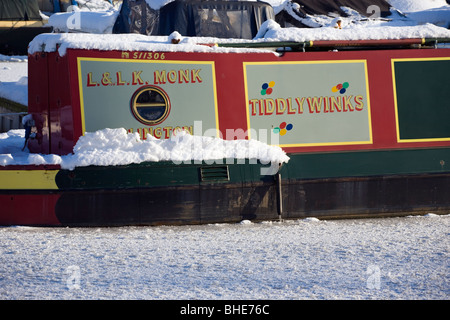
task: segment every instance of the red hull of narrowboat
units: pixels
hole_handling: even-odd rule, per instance
[[[145,139],[150,135],[160,139],[169,139],[178,128],[202,135],[209,129],[224,139],[247,139],[275,139],[291,158],[275,175],[259,175],[263,164],[223,163],[215,167],[222,173],[208,180],[203,175],[211,166],[207,164],[181,166],[168,162],[112,167],[89,167],[66,170],[57,167],[28,166],[0,168],[1,225],[104,226],[236,222],[243,219],[264,220],[283,218],[295,219],[311,216],[325,218],[383,216],[406,214],[448,213],[450,209],[450,128],[448,120],[450,49],[379,49],[273,53],[265,52],[196,52],[108,51],[69,49],[63,57],[56,52],[37,52],[29,56],[29,113],[33,114],[38,133],[37,138],[28,142],[31,152],[62,155],[70,153],[82,134],[110,127],[123,127]],[[161,95],[160,104],[143,104],[142,95]]]

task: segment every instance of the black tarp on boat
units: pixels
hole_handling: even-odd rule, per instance
[[[157,10],[152,9],[144,0],[123,0],[121,11],[113,29],[113,33],[135,33],[159,35],[168,35],[175,31],[184,36],[210,36],[226,38],[234,38],[251,39],[256,35],[261,24],[268,19],[276,19],[272,8],[268,3],[257,1],[234,1],[216,0],[212,1],[192,0],[181,1],[177,0],[169,3]]]
[[[385,0],[315,0],[291,0],[291,1],[300,5],[300,11],[306,14],[315,15],[321,14],[326,15],[333,13],[337,14],[341,16],[347,16],[346,12],[342,10],[342,7],[347,7],[352,9],[363,15],[368,16],[374,13],[371,11],[367,12],[369,7],[373,6],[377,6],[380,10],[381,16],[384,17],[390,15],[390,9],[391,5]]]
[[[167,34],[177,30],[180,34],[188,36],[210,36],[222,38],[231,38],[252,39],[257,33],[262,23],[269,19],[275,19],[272,6],[264,2],[244,1],[212,1],[190,0],[188,1],[174,1],[161,8],[160,13],[160,34]]]
[[[383,18],[391,15],[391,5],[385,0],[292,0],[288,5],[276,15],[276,21],[283,27],[291,26],[304,28],[307,27],[321,27],[320,22],[318,24],[316,21],[312,24],[305,18],[313,16],[346,17],[348,16],[348,12],[343,8],[347,8],[356,12],[364,17],[372,17]]]
[[[150,7],[145,0],[123,0],[120,12],[113,27],[113,33],[136,33],[148,35],[159,35],[159,10],[155,10]]]

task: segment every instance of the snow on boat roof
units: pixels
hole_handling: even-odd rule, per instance
[[[261,37],[267,41],[292,41],[297,42],[331,40],[382,40],[405,39],[428,38],[446,38],[450,37],[450,30],[432,24],[428,24],[412,26],[392,26],[375,23],[371,25],[363,24],[354,26],[350,28],[346,28],[340,29],[332,27],[316,28],[282,28],[275,22],[270,20],[262,25],[261,29],[256,38]]]
[[[76,49],[95,50],[110,51],[114,50],[127,51],[153,51],[176,52],[222,52],[226,53],[235,51],[242,52],[250,51],[255,52],[261,52],[261,50],[251,49],[223,48],[198,44],[212,44],[216,43],[220,40],[216,38],[185,38],[178,44],[172,44],[170,40],[171,36],[151,36],[136,34],[94,34],[72,33],[53,33],[51,34],[41,34],[35,37],[29,44],[28,53],[32,54],[36,52],[51,52],[58,51],[61,56],[65,55],[67,49]],[[225,40],[227,42],[235,41],[242,42],[242,38],[241,39]]]
[[[171,44],[171,36],[151,36],[136,34],[100,34],[66,33],[41,34],[37,36],[30,42],[28,51],[29,55],[39,51],[50,52],[58,51],[61,56],[65,55],[67,49],[80,49],[112,51],[110,50],[134,51],[194,52],[216,52],[220,53],[237,52],[271,52],[267,50],[242,48],[226,48],[201,45],[202,44],[227,43],[225,44],[240,43],[289,41],[296,42],[327,40],[376,40],[430,38],[450,38],[450,30],[431,24],[427,24],[415,26],[369,26],[365,25],[344,29],[330,27],[306,29],[302,28],[283,28],[273,20],[268,20],[262,26],[256,37],[252,40],[234,39],[223,39],[208,37],[184,37],[177,45]]]

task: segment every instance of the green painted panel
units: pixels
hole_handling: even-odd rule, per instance
[[[339,144],[368,144],[372,143],[370,112],[370,101],[367,83],[366,60],[331,61],[299,61],[279,63],[265,62],[254,62],[244,63],[246,88],[248,122],[251,138],[263,141],[261,137],[269,138],[270,143],[286,147],[291,146],[305,146]]]
[[[76,168],[74,171],[60,170],[56,177],[56,183],[60,189],[76,189],[80,190],[105,189],[120,189],[187,186],[194,187],[223,184],[237,186],[246,183],[274,183],[276,176],[268,174],[261,170],[270,166],[248,159],[244,161],[236,160],[232,162],[222,159],[213,163],[189,164],[175,164],[171,162],[150,162],[125,166],[107,167],[96,166]],[[311,179],[392,175],[425,174],[430,173],[450,173],[450,148],[436,148],[434,149],[410,149],[375,151],[364,151],[333,153],[306,153],[290,154],[290,161],[281,167],[282,180]],[[211,174],[210,168],[215,168],[214,178],[209,175],[206,179],[202,179],[202,171],[206,168],[203,174]]]
[[[421,139],[435,139],[450,138],[450,58],[443,60],[418,60],[420,61],[400,60],[394,61],[395,80],[397,101],[398,123],[400,135],[400,140]]]
[[[92,189],[133,188],[180,185],[186,185],[198,183],[198,169],[192,166],[178,166],[171,163],[144,163],[140,165],[118,166],[114,166],[104,167],[100,166],[82,167],[77,168],[72,171],[65,170],[61,170],[56,177],[56,183],[60,189]]]
[[[260,181],[273,181],[274,176],[261,174],[261,168],[267,168],[270,166],[253,160],[220,159],[218,160],[199,163],[184,164],[176,164],[172,162],[149,162],[124,166],[98,166],[82,167],[76,168],[72,171],[66,170],[60,170],[55,178],[57,186],[61,189],[80,189],[87,190],[92,189],[135,188],[139,188],[183,186],[198,186],[201,184],[223,184],[229,183],[233,184],[245,182]],[[217,168],[219,175],[213,174],[210,169]],[[220,172],[222,167],[225,171],[225,176]],[[202,169],[205,176],[202,180]]]
[[[322,153],[300,154],[290,155],[290,160],[287,164],[283,165],[281,172],[283,179],[312,179],[321,178],[354,177],[393,175],[422,174],[431,173],[442,173],[450,171],[450,148],[438,148],[434,149],[409,149],[377,151],[365,151],[334,153]]]
[[[173,132],[184,129],[194,134],[194,122],[201,120],[204,130],[215,129],[218,123],[214,65],[213,61],[180,61],[158,60],[86,58],[79,57],[78,62],[80,102],[83,132],[92,132],[105,128],[124,128],[133,132],[139,132],[142,138],[148,134],[164,139],[170,138]],[[158,112],[152,113],[151,109],[155,110],[163,107],[166,111],[165,116],[156,116]],[[155,124],[149,125],[145,120],[156,120]],[[150,95],[142,94],[143,90]]]

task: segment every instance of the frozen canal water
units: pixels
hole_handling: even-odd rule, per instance
[[[176,299],[267,299],[271,300],[324,299],[449,299],[449,233],[450,215],[440,216],[429,214],[425,216],[360,220],[335,220],[321,221],[313,219],[280,222],[225,224],[197,226],[97,228],[93,229],[12,227],[0,228],[0,299]]]

